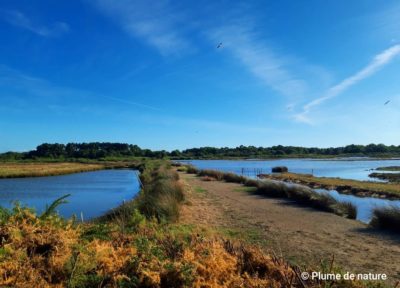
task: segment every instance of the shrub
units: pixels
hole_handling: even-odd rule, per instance
[[[188,169],[185,171],[189,174],[197,174],[199,171],[197,168],[192,165],[187,165],[186,168]]]
[[[262,182],[262,181],[254,179],[246,178],[245,182],[244,183],[245,186],[250,187],[258,187]]]
[[[400,208],[392,206],[387,206],[389,207],[385,207],[375,208],[373,211],[373,216],[369,224],[373,227],[382,229],[389,230],[400,233]]]
[[[285,184],[274,181],[259,181],[258,180],[256,188],[257,187],[256,193],[267,196],[272,197],[284,198],[287,197],[287,187]]]
[[[219,181],[223,180],[224,173],[220,171],[214,170],[200,170],[198,173],[199,176],[207,176],[212,177]]]
[[[353,204],[349,202],[337,202],[335,206],[334,213],[338,215],[343,216],[350,219],[356,219],[357,217],[357,207]]]
[[[281,173],[288,172],[288,168],[285,166],[276,166],[278,167],[273,167],[272,169],[272,173]]]
[[[320,193],[315,192],[313,193],[312,193],[310,198],[309,200],[312,207],[319,210],[329,212],[334,212],[336,208],[334,208],[337,203],[337,201],[327,192],[319,194]]]
[[[227,182],[237,183],[242,184],[246,182],[246,178],[242,176],[232,173],[224,173],[223,176],[223,180]]]

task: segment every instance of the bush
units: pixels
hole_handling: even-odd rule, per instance
[[[214,170],[200,170],[198,173],[199,176],[207,176],[212,177],[219,181],[223,180],[224,173],[220,171]]]
[[[357,207],[353,204],[349,202],[337,202],[337,203],[335,206],[334,213],[338,215],[343,216],[349,219],[356,219],[357,217]]]
[[[395,232],[400,233],[400,208],[392,206],[387,207],[375,208],[373,211],[373,216],[369,224],[373,227],[381,229],[390,230]]]
[[[258,180],[256,193],[270,197],[285,198],[287,197],[287,188],[288,188],[285,184],[274,181],[259,181]]]
[[[187,165],[186,168],[188,169],[185,171],[189,174],[197,174],[199,171],[197,168],[192,165]]]
[[[242,184],[246,182],[246,178],[242,176],[232,173],[224,173],[223,176],[223,180],[227,182],[237,183]]]
[[[273,167],[272,169],[272,173],[281,173],[288,172],[288,168],[285,166],[276,166],[278,167]]]
[[[154,217],[160,221],[164,219],[168,221],[176,221],[179,217],[179,204],[184,201],[184,190],[183,186],[179,181],[179,174],[169,168],[165,165],[154,166],[150,166],[143,171],[144,177],[143,176],[144,187],[135,200],[136,206],[142,214],[149,218]]]

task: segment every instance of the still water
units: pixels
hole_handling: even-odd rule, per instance
[[[254,176],[255,168],[259,173],[260,169],[264,173],[270,173],[272,167],[279,166],[288,166],[289,172],[310,174],[312,173],[318,177],[337,177],[347,179],[378,181],[367,176],[372,173],[371,169],[384,166],[400,166],[400,160],[329,160],[301,159],[280,159],[278,160],[264,160],[260,161],[256,160],[193,160],[181,161],[179,162],[190,163],[200,169],[213,169],[240,174],[243,172],[249,176]]]
[[[264,161],[252,160],[196,160],[180,161],[185,163],[189,163],[200,169],[211,169],[240,174],[244,174],[251,177],[255,176],[254,172],[259,173],[261,169],[263,173],[270,173],[272,167],[279,166],[287,166],[290,172],[301,173],[312,173],[316,176],[323,177],[337,177],[347,179],[375,181],[377,180],[367,177],[372,171],[369,170],[385,166],[400,166],[400,160],[330,160],[298,159],[281,159],[279,160],[268,160]],[[329,192],[336,200],[350,202],[356,206],[358,212],[357,219],[368,224],[371,218],[373,209],[377,207],[390,206],[400,207],[400,201],[396,200],[390,200],[341,194],[334,190],[329,191],[320,189],[316,189],[317,192]]]
[[[329,191],[322,189],[314,189],[318,192],[327,192],[337,200],[341,202],[349,202],[357,207],[357,220],[367,223],[371,220],[372,214],[373,209],[377,207],[390,206],[400,208],[400,201],[396,200],[390,200],[368,197],[359,197],[352,195],[341,194],[334,190]]]
[[[82,213],[85,220],[102,215],[106,211],[119,205],[125,200],[130,200],[139,192],[139,185],[135,170],[102,170],[98,171],[81,173],[59,176],[31,178],[5,179],[0,179],[0,206],[9,208],[13,206],[13,201],[18,201],[22,204],[35,208],[36,212],[41,212],[56,199],[66,194],[72,194],[67,199],[69,203],[59,206],[57,210],[64,217],[69,217],[75,214],[80,218]]]

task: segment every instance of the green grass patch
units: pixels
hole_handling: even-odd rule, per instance
[[[252,193],[256,192],[257,188],[256,187],[252,187],[240,186],[241,187],[237,187],[233,189],[233,191],[238,192],[243,192]]]
[[[194,190],[196,193],[203,194],[207,192],[207,190],[199,186],[195,186],[197,187],[194,187]]]

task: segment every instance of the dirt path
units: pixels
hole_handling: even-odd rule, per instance
[[[304,263],[311,265],[318,265],[322,259],[330,260],[334,254],[336,263],[347,271],[358,273],[386,273],[392,282],[400,279],[400,237],[392,236],[369,230],[366,225],[358,221],[346,219],[335,215],[297,206],[285,200],[266,198],[252,194],[247,187],[237,184],[214,181],[204,181],[193,175],[181,173],[181,177],[186,182],[188,190],[188,205],[184,205],[181,218],[183,223],[215,228],[221,231],[256,243],[268,250],[272,249],[276,253],[297,264]]]

